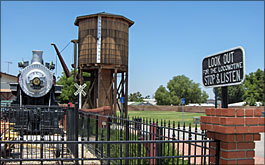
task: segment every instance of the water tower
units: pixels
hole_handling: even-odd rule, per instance
[[[111,106],[113,113],[116,112],[117,107],[121,110],[122,107],[125,113],[124,115],[127,116],[128,86],[128,39],[129,27],[135,23],[121,15],[116,15],[103,12],[101,13],[77,17],[74,24],[79,27],[78,48],[78,80],[81,85],[86,81],[90,81],[90,86],[86,93],[88,93],[84,102],[83,107],[88,108],[95,108],[105,106]],[[89,79],[85,80],[83,76],[84,71],[90,73]],[[124,97],[124,104],[118,104],[121,97]]]

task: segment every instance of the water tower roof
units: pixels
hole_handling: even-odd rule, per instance
[[[127,22],[128,22],[129,26],[129,27],[133,25],[134,23],[133,21],[123,16],[109,13],[103,12],[99,13],[93,14],[82,16],[78,16],[75,21],[74,24],[77,26],[79,26],[79,21],[85,19],[91,18],[99,16],[104,17],[114,18],[118,18],[122,19]]]

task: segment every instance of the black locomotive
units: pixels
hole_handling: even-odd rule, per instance
[[[50,131],[59,128],[59,122],[63,117],[63,110],[61,112],[56,99],[61,93],[62,86],[56,85],[55,82],[56,82],[54,74],[52,71],[56,66],[52,63],[47,63],[46,62],[44,66],[42,55],[44,51],[33,51],[33,56],[30,65],[28,61],[18,63],[18,65],[21,69],[18,75],[18,83],[11,83],[10,87],[12,94],[16,96],[16,99],[12,102],[11,106],[12,111],[9,111],[8,117],[11,123],[15,123],[15,127],[18,130],[23,130],[28,133],[35,132],[46,131]]]

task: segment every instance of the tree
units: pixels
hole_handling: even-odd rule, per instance
[[[245,92],[244,86],[245,85],[242,84],[238,85],[228,86],[228,104],[233,103],[240,102],[244,101],[243,96]],[[217,100],[221,100],[221,87],[216,88],[218,89],[218,91]],[[213,88],[213,91],[215,91],[215,88]]]
[[[129,97],[128,98],[129,101],[136,102],[143,102],[144,101],[141,93],[139,92],[135,92],[137,93],[130,93]]]
[[[71,75],[68,79],[66,76],[64,72],[63,73],[63,74],[56,83],[58,85],[62,85],[62,92],[60,96],[58,97],[58,101],[61,103],[68,103],[70,102],[75,103],[77,101],[77,97],[79,96],[75,96],[74,93],[77,89],[74,85],[74,79],[73,70],[71,70]],[[89,77],[89,73],[84,72],[83,75],[85,77]],[[88,84],[87,85],[86,90],[89,86],[90,82],[88,81],[84,83]]]
[[[264,87],[265,89],[264,80],[264,71],[260,70],[262,69],[257,69],[257,71],[256,72],[252,72],[248,75],[246,75],[244,83],[245,92],[243,96],[244,100],[246,103],[247,104],[252,106],[257,104],[255,103],[257,102],[262,102],[264,105],[264,99],[265,101],[264,94]]]
[[[207,101],[208,96],[206,92],[201,90],[199,86],[199,83],[195,83],[187,77],[183,75],[179,75],[181,76],[176,76],[171,80],[167,83],[167,89],[161,85],[157,90],[155,94],[155,98],[157,102],[158,105],[171,105],[169,104],[176,105],[180,105],[181,103],[181,98],[185,98],[185,102],[186,104],[193,103],[202,103]]]
[[[157,105],[170,105],[171,101],[169,94],[169,93],[164,86],[160,85],[160,87],[156,90],[155,94],[155,98],[157,102]]]
[[[150,95],[148,95],[144,98],[146,99],[150,99],[151,98]]]

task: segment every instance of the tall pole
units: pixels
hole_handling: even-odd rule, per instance
[[[222,96],[222,108],[228,108],[228,87],[226,86],[222,87],[221,86],[222,94],[221,92]]]
[[[77,46],[78,40],[71,40],[72,43],[74,43],[74,62],[73,66],[74,70],[74,80],[76,83],[76,70],[77,56]]]
[[[217,100],[218,92],[218,88],[214,88],[215,96],[215,108],[217,108]]]
[[[9,64],[13,64],[11,63],[13,62],[7,61],[6,62],[8,65],[7,73],[9,73],[9,68]]]
[[[184,105],[182,103],[182,126],[184,126]]]

